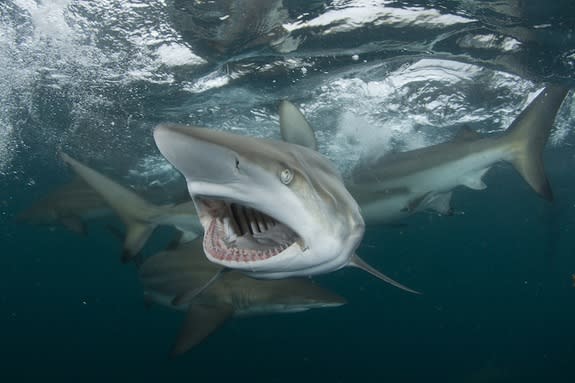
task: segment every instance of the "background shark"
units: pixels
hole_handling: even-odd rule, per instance
[[[139,278],[142,284],[146,300],[188,313],[172,350],[172,355],[179,355],[198,344],[232,317],[238,317],[262,314],[285,313],[299,312],[315,308],[337,307],[346,303],[345,299],[315,284],[309,279],[294,278],[279,280],[256,280],[235,271],[229,271],[221,274],[222,267],[209,262],[203,252],[202,242],[199,238],[191,242],[183,244],[172,250],[164,251],[146,259],[139,269]],[[215,275],[221,275],[215,280]],[[198,289],[203,292],[197,294]]]
[[[41,225],[48,225],[50,226],[61,225],[74,232],[82,234],[86,234],[86,220],[109,216],[113,214],[113,211],[105,200],[89,185],[78,176],[71,181],[59,187],[46,196],[37,201],[29,208],[20,213],[15,219],[19,222]]]
[[[360,205],[362,214],[367,224],[388,223],[427,209],[434,210],[442,214],[451,214],[450,202],[452,190],[461,185],[476,190],[486,189],[482,179],[493,165],[501,161],[510,162],[535,192],[550,202],[554,198],[544,170],[542,152],[552,128],[557,113],[569,89],[556,85],[549,85],[521,112],[504,134],[484,136],[465,128],[451,141],[411,151],[386,154],[374,161],[361,163],[352,172],[351,179],[346,180],[346,186]],[[310,142],[309,135],[313,132],[297,108],[288,108],[289,112],[279,114],[282,136],[291,137],[296,142]]]
[[[166,205],[158,206],[148,202],[132,191],[122,186],[109,178],[74,159],[63,152],[62,158],[76,173],[80,177],[96,191],[106,203],[114,209],[126,226],[126,236],[124,242],[123,260],[127,261],[134,256],[141,250],[156,227],[160,225],[169,225],[174,226],[187,234],[189,239],[202,234],[203,229],[198,219],[194,206],[191,201],[175,205]]]

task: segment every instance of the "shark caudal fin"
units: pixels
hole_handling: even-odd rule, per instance
[[[296,144],[307,147],[314,150],[317,150],[317,145],[315,135],[313,130],[299,109],[289,101],[283,100],[279,106],[279,114],[280,130],[282,138],[285,142]]]
[[[556,115],[564,99],[568,93],[568,89],[557,85],[549,85],[521,112],[508,129],[508,133],[503,138],[511,147],[512,157],[510,161],[525,180],[540,196],[549,201],[553,201],[553,193],[544,169],[542,154],[553,125]]]
[[[149,203],[133,192],[117,183],[100,173],[88,167],[64,153],[60,153],[63,161],[70,165],[75,172],[96,191],[97,191],[119,216],[126,226],[126,235],[124,241],[122,259],[125,262],[131,260],[143,247],[149,237],[156,227],[150,218],[160,213],[159,208]]]
[[[407,287],[387,276],[377,270],[368,264],[358,256],[354,254],[351,259],[348,265],[349,266],[355,267],[367,272],[368,273],[381,280],[398,288],[411,293],[417,294],[421,294],[420,292]]]

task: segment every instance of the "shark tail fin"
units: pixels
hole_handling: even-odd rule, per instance
[[[132,259],[143,247],[149,237],[157,225],[153,223],[152,217],[159,214],[161,208],[151,204],[132,191],[113,181],[106,176],[94,170],[74,159],[65,153],[61,153],[62,160],[70,165],[75,172],[101,196],[120,217],[126,226],[126,234],[124,239],[122,261],[126,262]]]
[[[514,121],[508,129],[508,133],[503,138],[511,145],[513,156],[510,161],[533,190],[546,200],[553,201],[553,195],[551,187],[545,173],[542,156],[543,151],[553,126],[556,115],[562,103],[568,92],[566,88],[555,85],[550,85],[543,90]]]
[[[348,265],[358,268],[364,271],[385,282],[405,291],[416,294],[421,294],[421,292],[412,289],[407,287],[387,276],[377,270],[368,264],[358,256],[354,254],[350,261]]]

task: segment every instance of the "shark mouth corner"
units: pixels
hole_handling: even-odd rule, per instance
[[[284,224],[266,214],[234,202],[196,197],[196,205],[203,216],[202,220],[209,219],[209,223],[205,224],[204,249],[208,257],[221,264],[228,264],[232,262],[236,266],[240,263],[255,263],[265,261],[282,253],[287,249],[293,246],[304,247],[300,245],[303,241],[293,230]]]

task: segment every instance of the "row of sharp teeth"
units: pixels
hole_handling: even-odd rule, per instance
[[[288,243],[272,247],[256,249],[237,247],[230,244],[229,239],[226,240],[222,235],[214,235],[214,232],[223,232],[226,226],[230,224],[228,217],[226,221],[216,220],[204,238],[205,243],[203,244],[208,248],[207,252],[216,258],[227,261],[242,262],[253,262],[262,261],[272,257],[282,252],[290,246]]]
[[[226,229],[234,229],[232,230],[228,230],[228,233],[237,232],[237,235],[241,236],[247,234],[252,234],[262,233],[270,229],[276,225],[276,221],[266,215],[255,210],[234,204],[230,204],[230,211],[234,221],[238,227],[232,227],[231,220],[227,218],[225,222]]]

